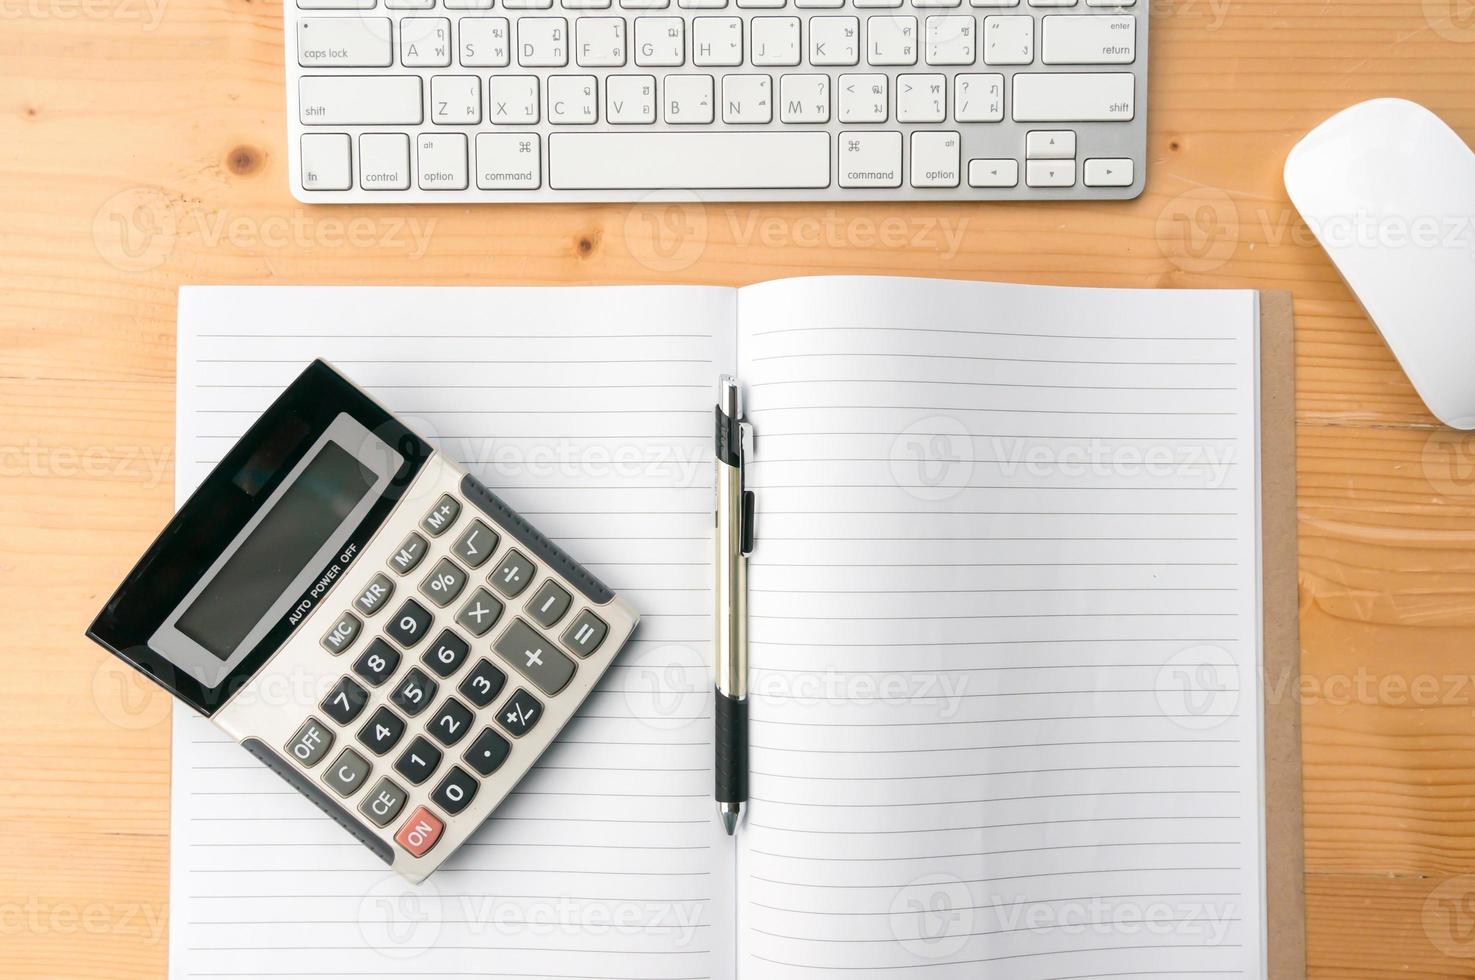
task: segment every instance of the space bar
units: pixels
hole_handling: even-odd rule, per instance
[[[825,188],[831,184],[830,144],[827,132],[777,132],[603,133],[555,133],[549,137],[549,186],[559,190],[600,189],[752,189]]]

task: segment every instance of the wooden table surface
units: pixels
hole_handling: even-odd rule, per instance
[[[166,968],[169,704],[82,639],[84,626],[128,564],[171,513],[176,287],[198,283],[560,283],[674,281],[733,284],[810,273],[897,273],[1100,286],[1251,287],[1291,289],[1296,301],[1301,599],[1309,958],[1316,977],[1475,976],[1475,650],[1475,440],[1435,425],[1286,198],[1279,170],[1294,140],[1329,114],[1363,98],[1390,94],[1422,101],[1475,141],[1475,9],[1469,0],[1158,0],[1153,9],[1148,193],[1131,204],[1008,205],[694,206],[681,200],[640,206],[313,208],[297,205],[286,190],[281,6],[271,0],[0,0],[0,625],[0,841],[0,973],[9,978],[162,977]]]

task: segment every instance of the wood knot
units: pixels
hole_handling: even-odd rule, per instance
[[[232,173],[238,175],[247,175],[258,169],[261,163],[262,155],[257,149],[244,145],[239,145],[230,151],[226,157],[227,166]]]
[[[587,235],[582,235],[577,239],[576,246],[576,250],[581,258],[586,258],[592,254],[596,247],[596,243],[594,239]]]
[[[1181,144],[1180,140],[1175,138],[1169,142],[1168,147],[1170,150],[1175,152],[1181,150]]]

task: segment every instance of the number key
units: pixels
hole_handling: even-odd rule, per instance
[[[481,732],[462,758],[483,777],[489,776],[499,769],[510,753],[510,744],[507,740],[490,728],[486,728]]]
[[[386,706],[380,706],[358,733],[358,740],[376,755],[383,755],[398,743],[405,731],[405,722]]]
[[[368,692],[350,677],[344,676],[321,703],[321,709],[340,725],[348,725],[363,711],[368,699]]]
[[[411,783],[418,786],[431,776],[442,759],[442,753],[424,737],[418,735],[395,763],[395,769]]]
[[[418,668],[412,668],[391,696],[390,700],[412,718],[427,708],[439,685]]]
[[[379,687],[393,675],[400,662],[400,654],[388,642],[381,638],[376,638],[370,646],[354,665],[354,672],[367,681],[372,686]]]
[[[468,732],[473,720],[472,712],[454,698],[448,698],[426,728],[439,741],[449,747],[459,742]]]
[[[422,662],[442,678],[447,678],[457,672],[468,656],[470,649],[466,641],[451,630],[445,630],[438,638],[435,644],[422,658]]]
[[[425,633],[432,624],[432,614],[413,599],[408,598],[385,628],[386,632],[402,646],[411,647],[424,638]]]
[[[479,708],[485,707],[498,696],[505,684],[506,675],[489,661],[481,658],[458,689],[464,696]]]
[[[454,815],[465,809],[474,797],[479,785],[471,775],[458,766],[453,766],[445,777],[432,793],[432,800],[448,813]]]

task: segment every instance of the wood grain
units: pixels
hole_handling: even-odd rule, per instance
[[[1304,736],[1310,959],[1314,977],[1475,977],[1475,439],[1437,428],[1285,198],[1278,172],[1289,146],[1327,114],[1363,98],[1389,94],[1420,100],[1475,140],[1475,11],[1468,0],[1346,0],[1332,5],[1263,0],[1160,0],[1153,12],[1149,193],[1132,204],[1032,205],[694,206],[679,199],[640,206],[308,208],[286,190],[280,7],[266,0],[2,0],[0,14],[0,620],[7,627],[0,695],[0,832],[11,845],[0,867],[0,973],[10,978],[162,977],[167,964],[168,704],[111,665],[81,637],[86,620],[171,510],[175,291],[185,283],[545,283],[671,281],[737,284],[808,273],[893,273],[1110,286],[1230,286],[1291,289],[1296,300],[1303,663]]]

